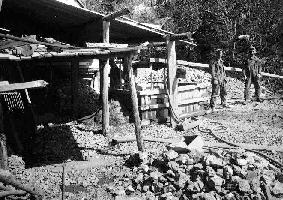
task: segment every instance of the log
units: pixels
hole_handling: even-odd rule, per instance
[[[176,58],[175,41],[171,41],[167,40],[167,59],[168,63],[167,64],[168,69],[167,86],[169,95],[170,103],[172,107],[172,109],[178,116],[178,112],[177,114],[176,111],[178,107],[176,97],[177,99],[178,89],[177,91],[178,85],[178,80],[176,77],[176,73],[177,67]],[[174,120],[173,113],[171,113],[171,123],[172,127],[175,127],[176,126],[176,122]]]
[[[0,0],[0,11],[1,13],[2,5],[3,0]]]
[[[130,12],[128,8],[125,8],[121,10],[108,15],[104,17],[103,16],[103,21],[108,21],[113,20],[118,17],[129,14]]]
[[[125,62],[127,66],[126,66],[128,70],[129,76],[129,81],[131,96],[132,105],[133,109],[135,125],[135,129],[136,139],[138,147],[138,150],[142,152],[144,151],[144,147],[143,138],[141,134],[141,123],[139,115],[138,105],[138,101],[136,88],[135,83],[135,78],[133,73],[132,62],[134,56],[133,52],[131,55],[125,58]]]
[[[65,45],[55,44],[44,42],[39,41],[30,39],[21,38],[7,34],[4,34],[0,33],[0,37],[10,39],[15,41],[19,41],[24,42],[31,44],[40,44],[48,46],[61,48],[64,49],[73,48],[77,48],[77,49],[80,47],[69,46],[71,45]]]
[[[11,174],[11,173],[5,170],[0,169],[0,182],[5,183],[3,184],[11,185],[16,188],[27,192],[33,195],[38,196],[42,196],[42,194],[41,194],[34,189],[33,189],[29,187],[25,186],[18,182],[16,180]]]
[[[7,85],[0,85],[0,93],[7,92],[15,91],[18,90],[22,90],[36,88],[42,88],[47,86],[49,84],[43,80],[38,80],[36,81],[27,82],[21,83],[15,83]]]
[[[165,47],[166,46],[166,42],[152,42],[147,46],[152,47]]]
[[[27,193],[25,191],[17,190],[9,190],[11,191],[6,191],[0,192],[0,198],[2,198],[13,195],[24,195]]]
[[[3,112],[2,105],[0,102],[0,168],[6,170],[8,169],[8,159],[6,143],[6,136],[4,132],[4,127],[3,116]]]
[[[110,22],[108,21],[103,21],[103,43],[109,43],[110,39]]]
[[[179,139],[171,139],[155,138],[146,137],[142,139],[145,141],[151,142],[166,143],[170,143],[180,141]],[[125,138],[116,138],[112,139],[111,145],[115,145],[121,143],[131,142],[135,142],[136,140],[136,138],[132,137],[127,137]]]
[[[109,82],[109,75],[110,71],[109,58],[105,59],[107,60],[101,60],[102,65],[101,74],[101,85],[100,83],[102,102],[102,133],[105,137],[106,136],[108,135],[109,127],[110,114],[109,111],[108,94],[109,90],[108,86]],[[103,20],[103,43],[109,43],[110,38],[110,21],[107,21]]]
[[[105,136],[107,136],[109,129],[109,120],[110,116],[109,107],[108,97],[109,87],[108,89],[109,81],[109,74],[110,70],[109,59],[107,59],[107,60],[103,62],[102,75],[102,79],[101,81],[102,83],[100,87],[102,87],[101,95],[102,99],[102,134]]]

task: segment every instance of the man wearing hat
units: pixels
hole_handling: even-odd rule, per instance
[[[210,106],[213,112],[215,109],[215,105],[216,99],[220,89],[221,104],[225,107],[229,107],[226,102],[227,91],[226,88],[226,74],[224,68],[223,53],[222,48],[226,46],[225,41],[221,41],[221,34],[222,34],[221,30],[222,23],[217,16],[206,10],[202,16],[201,15],[202,23],[193,35],[194,40],[197,42],[197,50],[199,50],[201,60],[200,61],[204,63],[209,63],[209,67],[211,71],[212,79],[211,78],[212,86],[212,94],[210,102]]]
[[[226,75],[224,67],[224,62],[222,58],[223,57],[223,53],[222,49],[216,49],[215,53],[210,61],[210,64],[209,64],[211,72],[212,80],[211,78],[212,88],[212,92],[210,102],[210,106],[212,110],[213,113],[215,109],[215,107],[216,99],[218,95],[219,91],[220,93],[221,105],[224,107],[229,107],[227,104],[226,98],[227,94],[226,85],[227,81],[226,80]]]
[[[261,59],[259,59],[256,55],[256,51],[255,47],[251,44],[249,35],[241,35],[237,38],[239,39],[239,44],[238,42],[239,48],[237,49],[241,49],[238,52],[243,61],[243,66],[244,64],[243,71],[245,82],[245,87],[244,94],[245,104],[250,101],[250,93],[249,91],[252,83],[254,84],[256,101],[260,102],[261,101],[260,96],[261,91],[260,84],[262,65],[263,65],[265,61]]]

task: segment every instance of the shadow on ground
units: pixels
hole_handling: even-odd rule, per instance
[[[84,159],[81,152],[69,126],[67,125],[55,125],[53,126],[49,126],[39,129],[34,139],[34,143],[32,149],[32,161],[29,167],[46,165],[49,164],[56,164],[64,162],[69,159],[79,161]]]

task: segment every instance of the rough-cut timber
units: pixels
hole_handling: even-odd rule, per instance
[[[101,86],[100,86],[102,90],[101,89],[102,105],[102,131],[105,136],[108,134],[109,126],[109,121],[110,115],[109,111],[108,94],[109,88],[108,90],[109,80],[109,74],[110,70],[109,59],[106,59],[108,60],[102,62],[102,71],[101,76],[102,74],[101,81]]]
[[[0,182],[5,183],[3,184],[11,185],[16,188],[27,192],[36,196],[42,196],[42,194],[41,194],[33,188],[31,188],[21,184],[22,183],[17,182],[13,176],[8,171],[4,170],[1,170],[0,168]]]
[[[130,12],[128,8],[125,8],[121,10],[113,13],[104,17],[103,18],[104,21],[108,21],[113,20],[118,17],[129,14]]]
[[[175,41],[167,40],[167,53],[168,75],[167,80],[168,86],[167,84],[170,99],[170,103],[172,107],[172,109],[177,115],[177,105],[176,100],[177,94],[178,80],[176,77],[176,73],[177,67],[176,58]],[[172,117],[174,113],[171,113],[171,124],[174,128],[176,126],[176,122],[174,121],[174,117]]]
[[[100,78],[101,83],[100,85],[101,89],[102,105],[102,132],[105,136],[108,134],[109,126],[109,121],[110,115],[109,110],[108,97],[109,87],[108,89],[109,79],[110,67],[109,62],[109,58],[105,59],[107,60],[101,60],[102,65],[101,74],[100,72],[101,80]],[[110,38],[110,21],[103,21],[103,43],[109,43]]]
[[[138,105],[138,101],[136,89],[135,84],[135,78],[133,73],[132,62],[132,60],[134,55],[133,52],[130,56],[125,58],[126,64],[128,69],[129,77],[129,82],[131,94],[131,98],[133,107],[134,118],[135,124],[135,129],[136,139],[139,151],[144,151],[144,147],[143,138],[141,134],[141,124],[139,114]]]
[[[47,86],[49,84],[43,80],[36,80],[38,81],[34,81],[22,83],[15,83],[7,85],[1,85],[0,88],[0,92],[8,92],[12,91],[28,89],[37,88],[42,88]]]

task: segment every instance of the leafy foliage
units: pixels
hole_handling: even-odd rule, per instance
[[[241,34],[246,34],[250,35],[254,46],[256,47],[259,57],[266,57],[268,61],[263,70],[272,73],[283,74],[282,64],[283,52],[283,0],[84,0],[88,8],[107,14],[126,7],[132,10],[131,14],[129,17],[140,22],[146,22],[158,24],[164,29],[177,33],[188,32],[195,32],[209,16],[207,12],[212,13],[217,20],[218,24],[216,28],[220,41],[224,41],[229,44],[226,49],[226,59],[228,65],[235,66],[235,62],[237,55],[235,52],[235,46],[234,39]],[[199,53],[190,50],[182,47],[181,51],[188,58],[192,60],[198,61]]]

